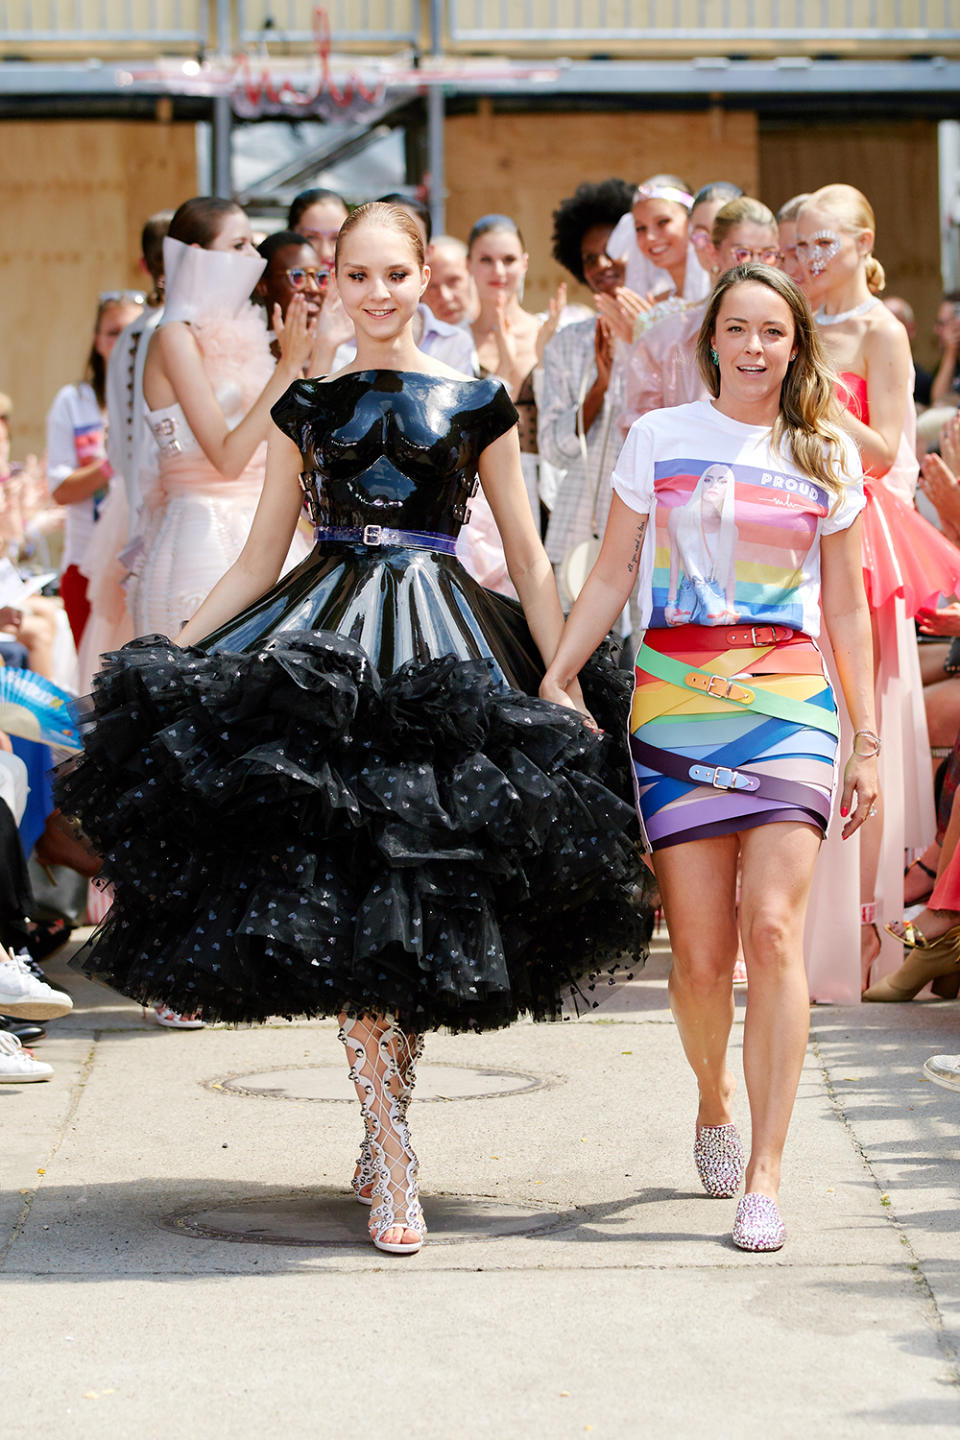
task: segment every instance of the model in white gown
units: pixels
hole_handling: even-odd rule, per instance
[[[140,519],[143,547],[130,597],[135,633],[175,636],[238,556],[249,533],[264,481],[266,443],[259,444],[239,477],[227,478],[210,462],[193,433],[178,402],[156,410],[146,409],[146,420],[159,450],[156,486],[144,497]],[[226,424],[231,430],[248,412],[274,371],[269,332],[248,297],[265,265],[260,258],[187,246],[168,238],[163,242],[168,299],[161,325],[173,320],[188,321]],[[285,571],[303,559],[311,548],[309,538],[297,532],[292,540]]]

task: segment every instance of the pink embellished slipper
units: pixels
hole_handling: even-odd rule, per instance
[[[776,1202],[769,1197],[757,1192],[751,1192],[742,1197],[738,1205],[732,1233],[733,1244],[744,1250],[756,1252],[767,1252],[779,1250],[785,1242],[786,1232]]]
[[[728,1123],[718,1126],[697,1125],[694,1159],[703,1188],[711,1198],[731,1198],[739,1188],[744,1172],[744,1155],[736,1124]]]

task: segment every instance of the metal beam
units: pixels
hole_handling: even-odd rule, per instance
[[[402,75],[397,82],[408,99],[412,89],[441,87],[448,96],[510,96],[532,100],[565,96],[601,99],[605,96],[634,97],[638,104],[681,101],[786,99],[790,97],[883,95],[896,99],[945,97],[953,101],[960,95],[960,61],[941,57],[896,61],[823,60],[786,57],[763,60],[730,60],[720,57],[673,61],[546,61],[535,71],[527,64],[498,63],[494,72],[450,57],[434,57],[434,64]],[[175,76],[147,78],[122,65],[95,62],[52,64],[13,61],[0,63],[0,97],[84,96],[119,99],[126,95],[212,96],[219,88],[193,76],[181,86]],[[304,67],[304,83],[309,83],[311,73]]]
[[[402,121],[413,96],[407,94],[401,102],[380,110],[366,123],[337,128],[323,145],[311,147],[298,156],[259,178],[255,185],[238,193],[237,200],[242,204],[288,186],[300,187],[317,172],[348,160],[385,136]]]
[[[446,231],[445,208],[446,193],[445,174],[445,101],[443,89],[438,86],[431,86],[427,93],[427,132],[429,187],[429,205],[433,234],[442,234]]]

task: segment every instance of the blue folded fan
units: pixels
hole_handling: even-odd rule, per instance
[[[77,750],[80,746],[78,734],[70,712],[70,707],[73,697],[46,678],[30,670],[0,666],[0,730],[26,739]]]

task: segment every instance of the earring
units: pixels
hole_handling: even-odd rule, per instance
[[[710,349],[710,356],[712,361],[715,366],[718,366],[719,362],[719,355],[717,350],[712,346]]]

